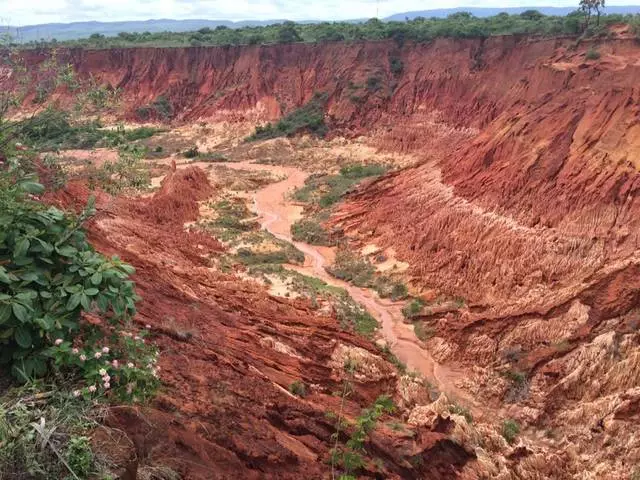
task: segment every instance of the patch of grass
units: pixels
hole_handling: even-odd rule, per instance
[[[202,223],[201,227],[211,232],[219,239],[224,242],[230,241],[245,233],[257,230],[260,226],[256,221],[247,221],[251,216],[251,214],[243,201],[234,199],[224,199],[209,205],[215,211],[217,215],[215,219]]]
[[[347,249],[341,247],[336,254],[335,261],[331,266],[325,267],[326,271],[336,278],[346,281],[360,287],[367,287],[371,285],[374,277],[375,269],[368,260],[355,254]]]
[[[333,243],[328,233],[316,219],[303,219],[295,222],[291,225],[291,232],[293,240],[307,243],[312,245],[331,246]]]
[[[473,417],[469,409],[465,407],[461,406],[456,403],[454,403],[449,406],[449,412],[456,415],[460,415],[464,417],[468,424],[472,424],[473,420]]]
[[[302,381],[298,380],[296,380],[290,385],[288,389],[290,393],[297,396],[302,398],[305,397],[307,393],[306,386]]]
[[[520,432],[520,426],[514,419],[508,419],[503,422],[501,433],[502,435],[509,444],[513,444],[517,437]]]
[[[325,93],[315,93],[311,100],[301,107],[286,115],[275,124],[268,123],[264,126],[258,126],[253,134],[247,138],[247,141],[252,141],[263,140],[285,136],[292,136],[303,132],[307,132],[319,137],[324,137],[328,131],[324,121],[324,113],[329,96]]]
[[[419,299],[413,299],[404,306],[402,310],[403,316],[408,319],[411,319],[417,316],[421,313],[424,306],[424,302]]]
[[[104,465],[99,463],[93,453],[87,436],[92,429],[98,426],[97,417],[98,411],[88,402],[81,398],[74,398],[56,386],[39,383],[34,383],[27,386],[10,388],[0,398],[0,471],[10,474],[20,472],[27,478],[73,478],[70,470],[80,478],[105,478],[109,473]]]

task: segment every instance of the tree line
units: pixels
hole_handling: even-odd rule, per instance
[[[204,28],[189,32],[123,32],[114,37],[94,34],[87,38],[62,42],[54,40],[26,43],[27,48],[57,45],[72,47],[103,48],[145,46],[167,47],[176,46],[210,46],[296,43],[301,42],[312,43],[393,39],[400,43],[406,40],[420,42],[429,41],[439,37],[462,38],[483,38],[499,35],[531,35],[550,36],[573,35],[607,35],[607,26],[620,23],[629,24],[636,33],[640,35],[640,15],[603,14],[604,0],[581,0],[579,9],[566,16],[547,16],[535,10],[530,10],[514,15],[503,13],[490,17],[476,17],[466,12],[459,12],[444,18],[429,18],[417,17],[404,22],[392,21],[386,22],[375,18],[361,23],[340,22],[309,24],[301,24],[288,21],[283,23],[265,26],[234,28],[219,26],[214,29]]]

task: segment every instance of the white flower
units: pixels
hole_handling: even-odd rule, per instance
[[[58,346],[62,344],[63,342],[63,340],[61,339],[56,339],[54,343],[55,343],[56,346]]]
[[[134,368],[134,364],[130,362],[127,364],[128,369],[129,368]]]
[[[104,386],[105,389],[109,389],[110,388],[110,384],[109,382],[105,382],[103,386]]]
[[[73,354],[77,355],[79,353],[79,349],[77,348],[73,348],[72,351]]]
[[[103,347],[102,350],[103,353],[108,354],[110,350],[109,347]]]
[[[119,364],[118,360],[114,360],[112,361],[112,365],[114,368],[118,368]]]
[[[77,398],[78,397],[82,394],[81,393],[79,390],[75,390],[74,392],[73,390],[73,396]]]
[[[95,358],[97,359],[101,358],[102,354],[100,352],[96,352],[94,355]]]
[[[107,373],[108,372],[104,369],[100,369],[99,372],[99,373],[101,376],[105,376]]]
[[[109,382],[111,378],[109,375],[106,375],[102,377],[103,382],[108,383],[109,383]]]
[[[158,373],[154,370],[152,373],[152,375],[156,378],[158,378]]]
[[[86,361],[87,357],[83,354],[81,355],[79,356],[81,357],[79,357],[81,361]]]
[[[147,329],[151,329],[151,325],[148,324],[144,327]]]
[[[137,336],[135,336],[134,339],[136,341],[140,341],[141,339],[141,337]]]
[[[96,391],[96,387],[93,385],[92,385],[88,387],[89,392],[93,392],[92,393]]]

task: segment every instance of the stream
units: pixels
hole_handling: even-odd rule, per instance
[[[427,349],[415,335],[412,326],[405,323],[401,310],[404,303],[381,299],[372,289],[357,287],[333,277],[323,269],[334,260],[334,252],[333,248],[316,246],[292,240],[289,227],[297,220],[301,218],[302,207],[290,201],[293,191],[303,186],[309,174],[295,167],[263,165],[247,161],[221,164],[231,169],[267,171],[285,179],[267,185],[253,194],[253,207],[262,227],[279,239],[291,243],[306,255],[304,266],[287,266],[303,274],[318,278],[331,285],[344,288],[354,300],[364,306],[379,323],[381,327],[381,334],[396,357],[410,369],[416,371],[453,399],[462,399],[474,410],[478,409],[476,402],[466,393],[455,386],[456,381],[464,377],[463,373],[435,361]]]

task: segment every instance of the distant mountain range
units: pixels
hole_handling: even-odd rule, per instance
[[[0,33],[8,33],[19,42],[26,42],[44,39],[49,40],[54,38],[60,41],[84,38],[96,33],[108,36],[114,36],[121,32],[156,32],[169,31],[178,32],[191,31],[206,27],[213,28],[220,26],[226,26],[230,28],[237,28],[247,26],[261,26],[282,23],[285,19],[277,19],[262,21],[242,21],[236,22],[221,20],[192,19],[186,20],[157,19],[159,20],[111,22],[92,22],[55,23],[15,27],[5,27],[0,29]],[[461,7],[457,8],[423,10],[395,14],[383,20],[403,21],[419,17],[431,18],[432,17],[443,18],[451,14],[464,11],[479,17],[488,17],[504,12],[511,14],[518,14],[524,11],[533,9],[547,15],[566,15],[576,9],[572,7],[522,7],[492,8]],[[633,6],[608,6],[605,13],[614,14],[640,13],[640,5]],[[361,22],[367,19],[355,19],[348,22]],[[321,22],[312,20],[298,23],[317,23]]]

